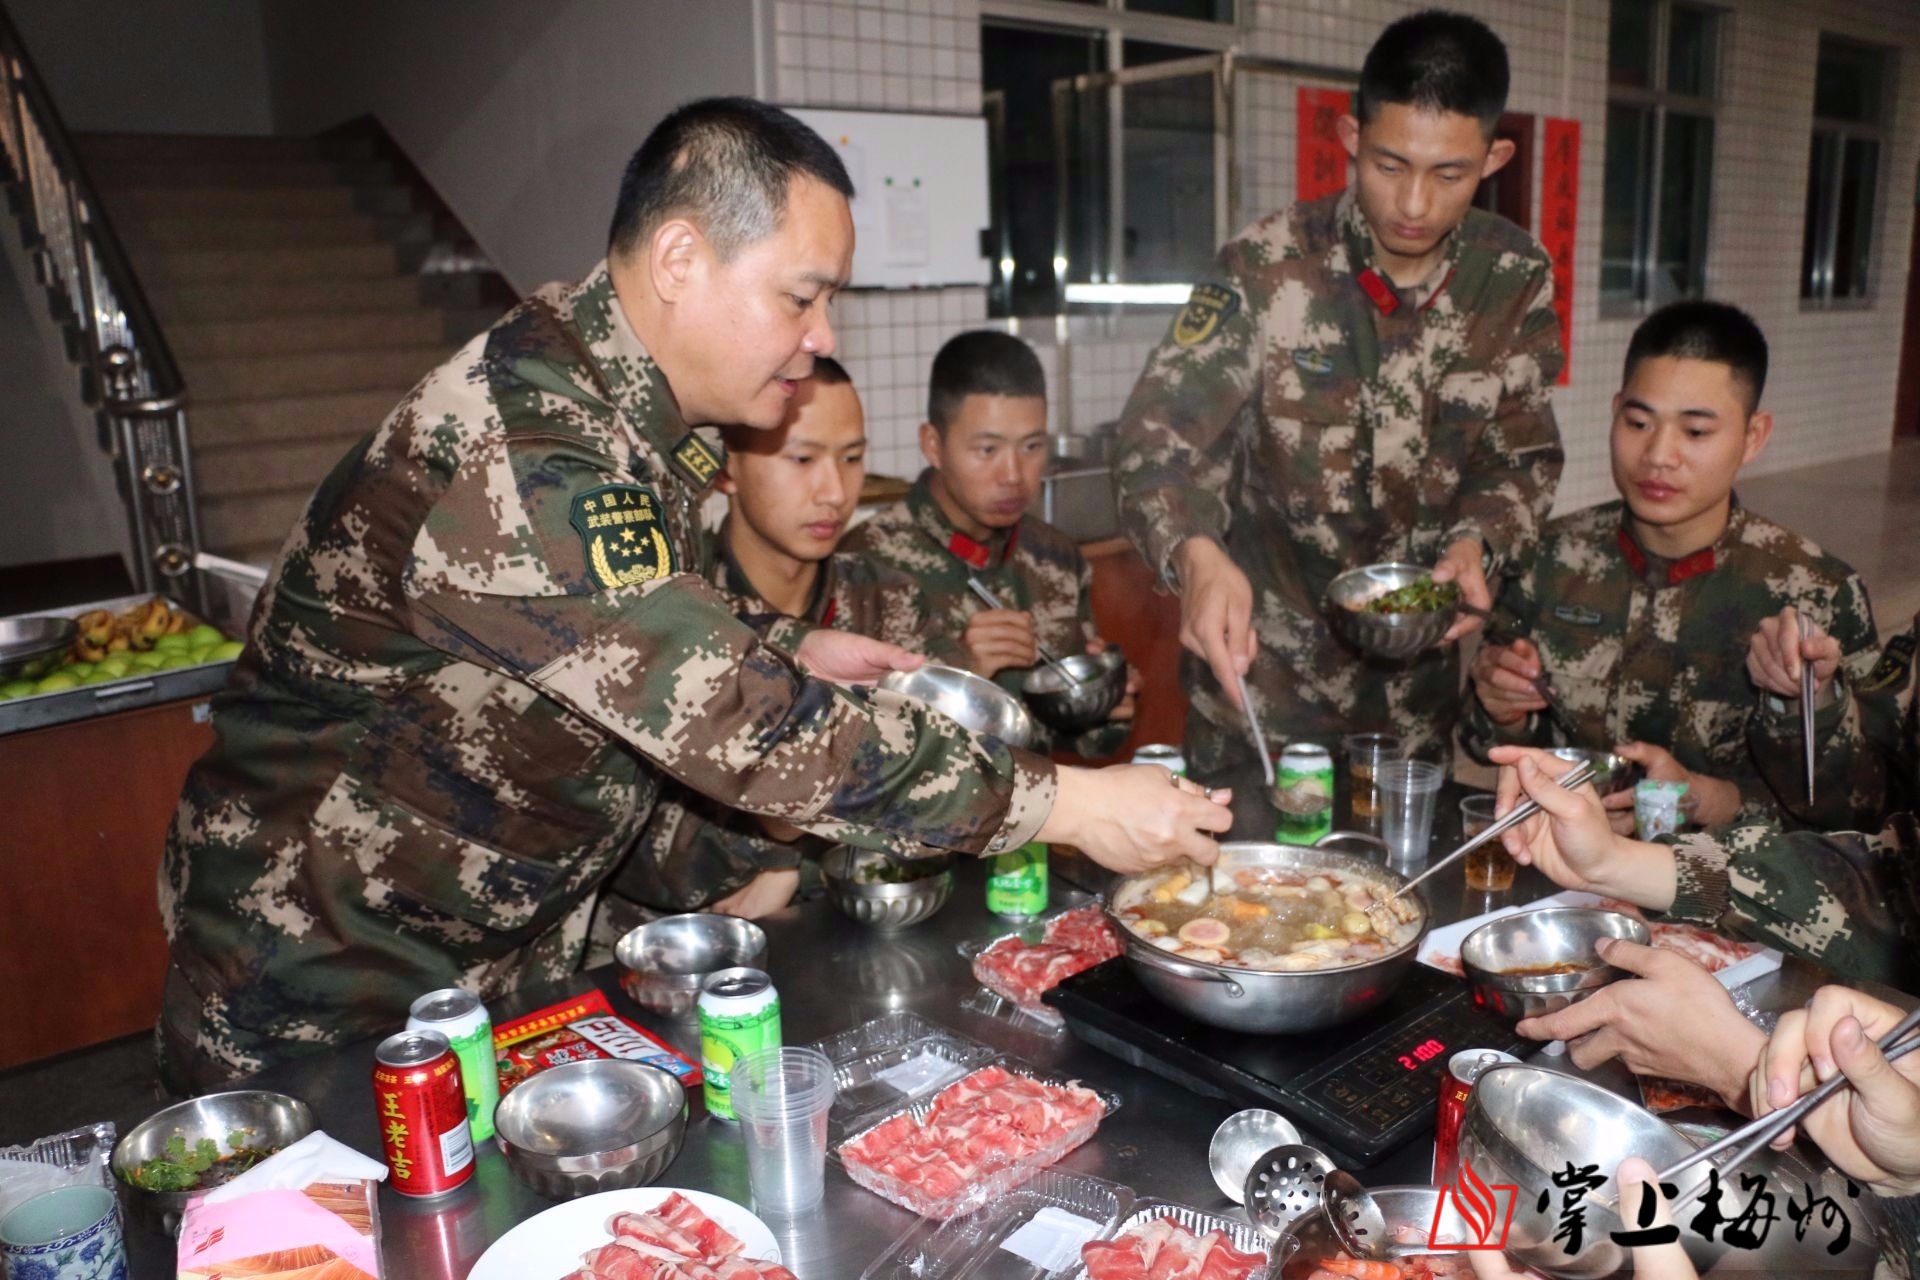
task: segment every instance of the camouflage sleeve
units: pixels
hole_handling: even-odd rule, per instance
[[[1501,379],[1500,395],[1492,417],[1478,439],[1461,479],[1445,543],[1472,536],[1482,541],[1492,570],[1511,562],[1533,544],[1550,513],[1565,457],[1549,393],[1563,363],[1550,267],[1543,261],[1537,265],[1537,282],[1522,317],[1514,343],[1497,362]]]
[[[1261,300],[1247,296],[1245,267],[1257,248],[1245,239],[1224,246],[1209,280],[1196,286],[1190,300],[1173,321],[1169,335],[1152,354],[1121,415],[1112,470],[1120,527],[1162,583],[1172,584],[1170,555],[1186,539],[1202,535],[1223,542],[1231,519],[1226,499],[1231,461],[1221,444],[1255,393],[1261,377],[1262,357],[1257,313]]]
[[[1874,1272],[1876,1280],[1885,1275],[1894,1280],[1911,1280],[1915,1258],[1920,1258],[1920,1194],[1901,1197],[1882,1197],[1878,1204],[1885,1217],[1886,1228],[1879,1242],[1881,1250],[1881,1265]]]
[[[1806,805],[1799,704],[1762,693],[1748,726],[1748,745],[1758,772],[1780,806],[1794,818],[1816,829],[1860,829],[1876,826],[1913,770],[1903,735],[1899,697],[1908,681],[1915,649],[1920,646],[1920,618],[1878,653],[1865,589],[1856,576],[1848,578],[1830,632],[1841,641],[1843,657],[1834,700],[1816,711],[1815,806]]]
[[[659,500],[640,486],[607,485],[606,460],[557,447],[543,438],[515,439],[463,463],[424,523],[408,564],[406,592],[418,634],[451,654],[526,682],[620,738],[660,769],[697,792],[864,847],[913,850],[918,843],[969,853],[993,852],[1029,841],[1051,808],[1056,788],[1051,763],[964,732],[947,720],[889,692],[844,690],[805,675],[789,655],[768,645],[732,616],[705,581],[685,573],[607,587],[607,566],[592,559],[576,519],[582,505],[624,487],[628,498]],[[657,527],[628,524],[640,536],[658,536]]]
[[[1742,827],[1681,837],[1675,844],[1677,892],[1669,917],[1719,925],[1814,962],[1845,981],[1871,980],[1913,991],[1920,967],[1920,828],[1912,814],[1899,814],[1876,837],[1858,833],[1785,832],[1773,827]]]
[[[671,787],[661,796],[629,855],[609,882],[608,889],[626,898],[658,910],[679,912],[701,908],[747,884],[759,871],[797,865],[799,848],[777,842],[764,834],[752,818],[684,789]]]

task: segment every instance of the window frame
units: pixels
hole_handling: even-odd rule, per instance
[[[1638,318],[1652,311],[1651,284],[1659,265],[1660,215],[1670,115],[1709,120],[1716,150],[1720,140],[1719,120],[1720,94],[1725,80],[1728,9],[1682,0],[1653,0],[1654,24],[1648,87],[1607,83],[1605,105],[1651,112],[1651,150],[1642,157],[1645,196],[1636,210],[1632,297],[1599,296],[1601,318]],[[1672,39],[1672,15],[1676,7],[1707,15],[1712,20],[1712,96],[1685,94],[1667,89]],[[1710,292],[1708,282],[1711,253],[1714,166],[1710,161],[1707,178],[1707,207],[1704,219],[1705,241],[1701,250],[1701,297]],[[1606,192],[1602,192],[1602,225],[1605,221]]]
[[[1836,143],[1828,178],[1830,185],[1818,214],[1825,224],[1815,256],[1815,279],[1821,281],[1819,293],[1805,293],[1804,269],[1797,290],[1802,311],[1855,311],[1872,309],[1878,302],[1879,255],[1891,138],[1888,120],[1896,61],[1895,49],[1821,30],[1815,48],[1815,98],[1818,102],[1818,69],[1821,47],[1830,43],[1872,53],[1881,60],[1875,121],[1871,123],[1813,115],[1808,132],[1807,179],[1810,188],[1815,181],[1813,169],[1813,141],[1822,134],[1832,135]],[[1845,173],[1847,144],[1851,141],[1872,141],[1877,148],[1873,188],[1869,196],[1871,212],[1863,291],[1859,295],[1833,296],[1833,279],[1840,234],[1839,208]]]

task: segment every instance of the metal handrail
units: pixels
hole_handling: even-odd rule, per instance
[[[134,577],[139,589],[180,594],[198,580],[190,574],[200,543],[186,415],[188,388],[121,242],[16,26],[0,3],[0,176],[12,186],[24,241],[71,337],[82,369],[81,396],[100,417],[102,446],[115,458],[129,517]]]

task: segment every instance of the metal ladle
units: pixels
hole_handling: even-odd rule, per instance
[[[1253,1168],[1268,1152],[1300,1142],[1300,1136],[1296,1127],[1278,1112],[1262,1109],[1248,1109],[1237,1112],[1220,1123],[1209,1145],[1209,1167],[1216,1184],[1227,1198],[1237,1204],[1244,1203],[1246,1183]]]
[[[1059,656],[1055,654],[1043,643],[1039,641],[1036,633],[1036,647],[1045,664],[1054,667],[1073,685],[1082,686],[1087,682],[1066,666]],[[1004,612],[1005,606],[997,595],[974,575],[969,575],[967,582],[969,589],[990,609]]]
[[[1337,1172],[1330,1158],[1319,1150],[1303,1144],[1292,1144],[1275,1148],[1256,1160],[1245,1178],[1243,1200],[1250,1222],[1270,1239],[1278,1239],[1296,1220],[1323,1207],[1327,1180]]]

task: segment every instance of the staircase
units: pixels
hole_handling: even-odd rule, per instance
[[[190,396],[191,439],[203,545],[218,554],[263,565],[275,556],[318,482],[355,441],[376,427],[409,387],[500,314],[509,298],[493,273],[419,274],[422,263],[451,230],[422,187],[370,138],[294,138],[79,134],[75,141],[177,360]]]

